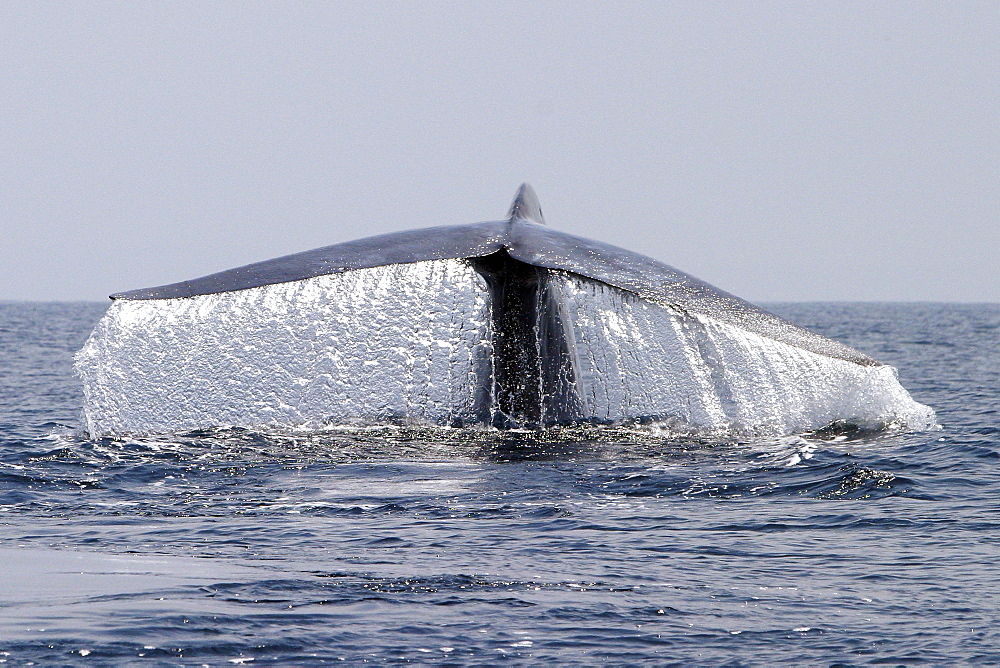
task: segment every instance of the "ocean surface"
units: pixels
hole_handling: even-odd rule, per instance
[[[107,304],[0,303],[0,661],[9,665],[171,665],[424,663],[462,665],[533,664],[835,665],[1000,664],[1000,305],[908,304],[777,304],[770,310],[894,365],[914,399],[935,408],[941,429],[915,433],[842,429],[753,443],[675,440],[626,429],[563,429],[544,434],[391,428],[294,435],[225,430],[152,438],[90,440],[81,425],[82,393],[71,362]]]

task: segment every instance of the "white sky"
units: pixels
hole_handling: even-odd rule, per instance
[[[0,4],[0,299],[100,300],[109,293],[182,280],[252,262],[376,233],[502,218],[520,181],[534,184],[550,227],[643,252],[749,300],[883,300],[1000,301],[1000,10],[998,2],[892,2],[456,3],[47,2],[6,0]]]

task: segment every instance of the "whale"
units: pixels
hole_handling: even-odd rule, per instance
[[[111,307],[77,356],[76,369],[84,383],[84,416],[92,435],[169,432],[214,427],[316,429],[339,425],[420,424],[456,428],[539,429],[569,425],[656,425],[686,433],[778,435],[818,429],[839,421],[924,427],[933,423],[933,410],[914,401],[898,381],[895,369],[852,347],[806,329],[651,257],[548,227],[533,187],[522,183],[504,219],[470,224],[434,226],[353,240],[174,283],[113,294]]]

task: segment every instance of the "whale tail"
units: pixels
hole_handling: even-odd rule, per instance
[[[77,358],[90,434],[152,433],[219,426],[318,428],[332,424],[413,422],[455,426],[486,425],[504,429],[581,423],[618,424],[648,422],[715,434],[781,435],[821,428],[837,420],[906,424],[912,427],[933,424],[933,411],[913,401],[896,379],[895,370],[848,346],[802,328],[652,258],[548,228],[533,188],[521,185],[505,220],[407,231],[341,243],[169,285],[116,294],[112,305]]]
[[[512,223],[517,220],[543,225],[546,225],[537,196],[531,185],[527,183],[522,183],[517,192],[508,212],[508,220]]]

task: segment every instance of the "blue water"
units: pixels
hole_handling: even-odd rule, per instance
[[[669,441],[620,430],[566,430],[543,436],[392,429],[296,436],[231,430],[129,440],[89,440],[81,430],[79,382],[71,374],[72,357],[106,307],[102,304],[5,304],[0,304],[0,660],[10,665],[209,664],[423,663],[473,665],[556,663],[768,665],[778,662],[817,665],[999,663],[1000,651],[1000,305],[868,304],[781,304],[771,310],[895,365],[915,399],[936,408],[942,430],[920,433],[855,433],[850,430],[757,443]]]

